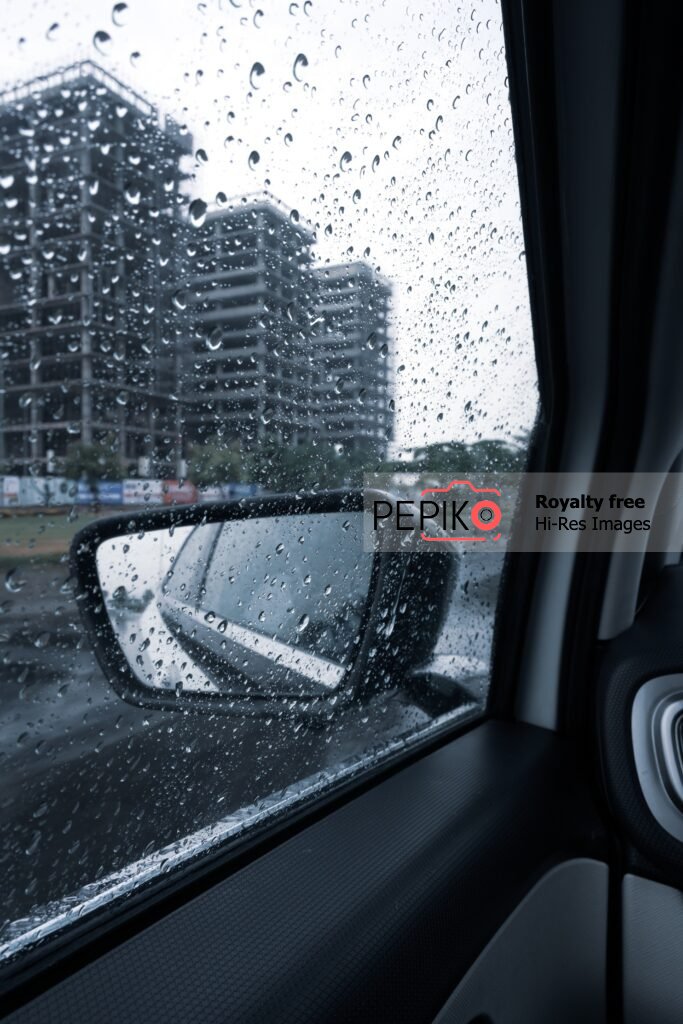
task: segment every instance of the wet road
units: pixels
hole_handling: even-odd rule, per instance
[[[0,606],[0,655],[3,661],[0,707],[0,882],[3,919],[0,923],[0,942],[21,931],[20,920],[39,906],[59,899],[292,783],[377,747],[385,738],[407,734],[429,723],[430,718],[399,692],[380,696],[371,707],[350,709],[325,728],[307,728],[297,721],[283,722],[147,711],[127,705],[111,690],[84,638],[75,603],[66,585],[67,567],[56,564],[22,568]],[[499,564],[490,556],[471,557],[460,578],[440,650],[443,668],[487,664]],[[470,671],[477,697],[481,696],[482,676]]]

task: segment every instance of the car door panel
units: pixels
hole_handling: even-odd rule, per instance
[[[489,720],[396,773],[297,834],[51,988],[11,1015],[12,1024],[34,1024],[85,1019],[160,1022],[266,1021],[433,1020],[483,948],[523,898],[551,867],[577,856],[604,857],[604,834],[569,746],[545,730]]]
[[[465,976],[437,1018],[435,1024],[469,1024],[473,1021],[491,1020],[498,1024],[564,1024],[599,1024],[605,1020],[606,1005],[605,992],[608,909],[608,867],[599,861],[583,858],[565,861],[543,876],[493,938]]]

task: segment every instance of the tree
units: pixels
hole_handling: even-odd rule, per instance
[[[471,443],[457,441],[437,443],[416,449],[412,462],[403,462],[395,468],[403,471],[436,474],[447,474],[457,473],[468,475],[494,472],[503,473],[521,472],[524,468],[527,444],[527,438],[516,438],[514,443],[499,439],[484,439]]]
[[[201,446],[192,449],[188,458],[188,477],[198,487],[218,486],[230,482],[236,483],[247,481],[245,459],[237,447],[224,445],[216,440],[212,440]]]
[[[69,479],[76,480],[84,480],[93,496],[94,506],[98,508],[98,496],[97,485],[99,481],[109,479],[117,479],[120,474],[120,465],[118,457],[114,452],[108,440],[99,445],[90,445],[80,442],[70,447],[63,464],[64,475]]]

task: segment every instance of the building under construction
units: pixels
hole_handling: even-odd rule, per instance
[[[264,444],[293,447],[322,439],[349,449],[385,450],[393,428],[389,394],[388,319],[390,288],[365,262],[313,268],[315,233],[297,214],[269,195],[233,200],[211,210],[195,200],[195,212],[181,189],[185,159],[192,151],[190,135],[98,66],[87,61],[0,94],[0,470],[21,475],[60,472],[69,450],[79,443],[114,453],[121,475],[182,475],[186,451],[206,443],[265,451]]]
[[[389,284],[363,261],[317,268],[312,276],[316,328],[312,341],[314,371],[311,382],[310,408],[312,420],[323,436],[345,448],[364,448],[383,453],[392,437],[393,417],[389,387],[390,364],[388,330],[389,306],[391,291]]]
[[[190,151],[191,140],[172,120],[160,117],[150,104],[94,64],[86,61],[0,95],[0,183],[3,201],[0,222],[0,463],[13,472],[50,472],[75,441],[112,447],[124,469],[172,469],[180,454],[180,423],[176,398],[177,354],[167,335],[168,290],[180,221],[177,215],[182,156]]]
[[[181,300],[192,326],[192,345],[184,346],[186,365],[184,394],[187,401],[187,434],[194,445],[208,439],[250,447],[255,441],[297,444],[309,435],[309,385],[311,372],[310,323],[311,303],[307,288],[313,233],[300,222],[298,215],[270,197],[256,199],[238,200],[210,213],[199,231],[193,231],[192,259],[187,271],[185,293]]]

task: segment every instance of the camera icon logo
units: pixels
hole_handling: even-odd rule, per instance
[[[439,509],[438,518],[447,536],[434,536],[421,532],[422,540],[429,543],[442,542],[470,543],[499,540],[502,534],[499,528],[502,518],[502,509],[494,497],[479,497],[479,495],[494,495],[500,499],[502,493],[496,488],[480,488],[467,479],[452,480],[445,488],[426,488],[421,491],[422,502],[429,501]],[[469,496],[461,500],[463,493]],[[450,495],[450,500],[446,499],[446,495]]]

